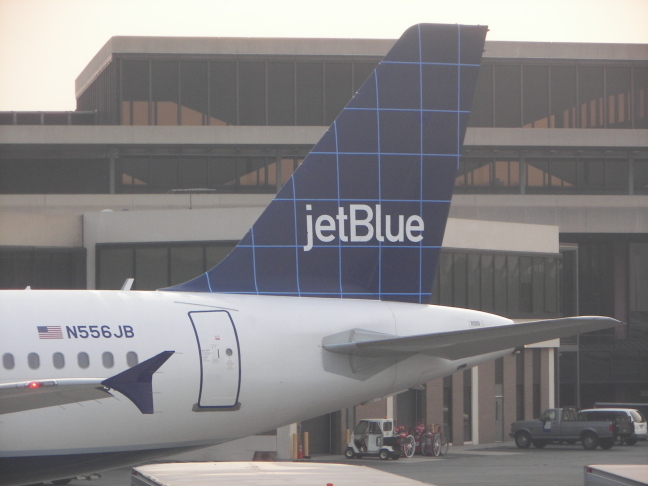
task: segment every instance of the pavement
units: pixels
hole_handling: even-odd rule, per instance
[[[437,486],[508,486],[531,485],[573,486],[583,484],[583,470],[586,465],[599,464],[631,464],[644,465],[648,463],[648,441],[640,441],[634,446],[616,446],[607,451],[601,449],[586,451],[579,445],[549,445],[543,449],[517,449],[513,442],[479,445],[451,446],[447,455],[437,458],[416,456],[410,459],[402,458],[398,461],[369,458],[348,460],[341,456],[314,456],[310,460],[314,462],[349,464],[365,466]],[[130,486],[131,468],[122,468],[101,473],[101,478],[90,480],[74,480],[70,484],[74,486]]]

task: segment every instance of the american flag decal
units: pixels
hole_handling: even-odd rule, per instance
[[[63,334],[60,326],[39,326],[37,327],[39,339],[63,339]]]

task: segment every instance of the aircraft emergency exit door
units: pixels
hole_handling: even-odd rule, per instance
[[[239,395],[241,374],[240,363],[240,349],[235,326],[228,311],[199,311],[189,313],[197,340],[200,364],[201,382],[198,400],[194,407],[194,411],[203,411],[237,407]]]

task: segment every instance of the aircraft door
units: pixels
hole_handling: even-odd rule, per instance
[[[201,381],[198,400],[194,407],[194,411],[205,411],[238,408],[241,372],[240,367],[240,349],[235,326],[228,311],[196,311],[189,314],[197,341],[200,361]]]

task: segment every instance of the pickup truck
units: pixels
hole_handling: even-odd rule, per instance
[[[528,448],[532,444],[537,448],[543,448],[549,443],[572,443],[581,442],[585,450],[595,450],[599,445],[603,449],[611,449],[620,433],[620,428],[629,428],[629,422],[615,423],[608,420],[594,421],[587,420],[574,408],[547,409],[538,419],[513,422],[511,426],[510,436],[514,438],[518,448]]]

